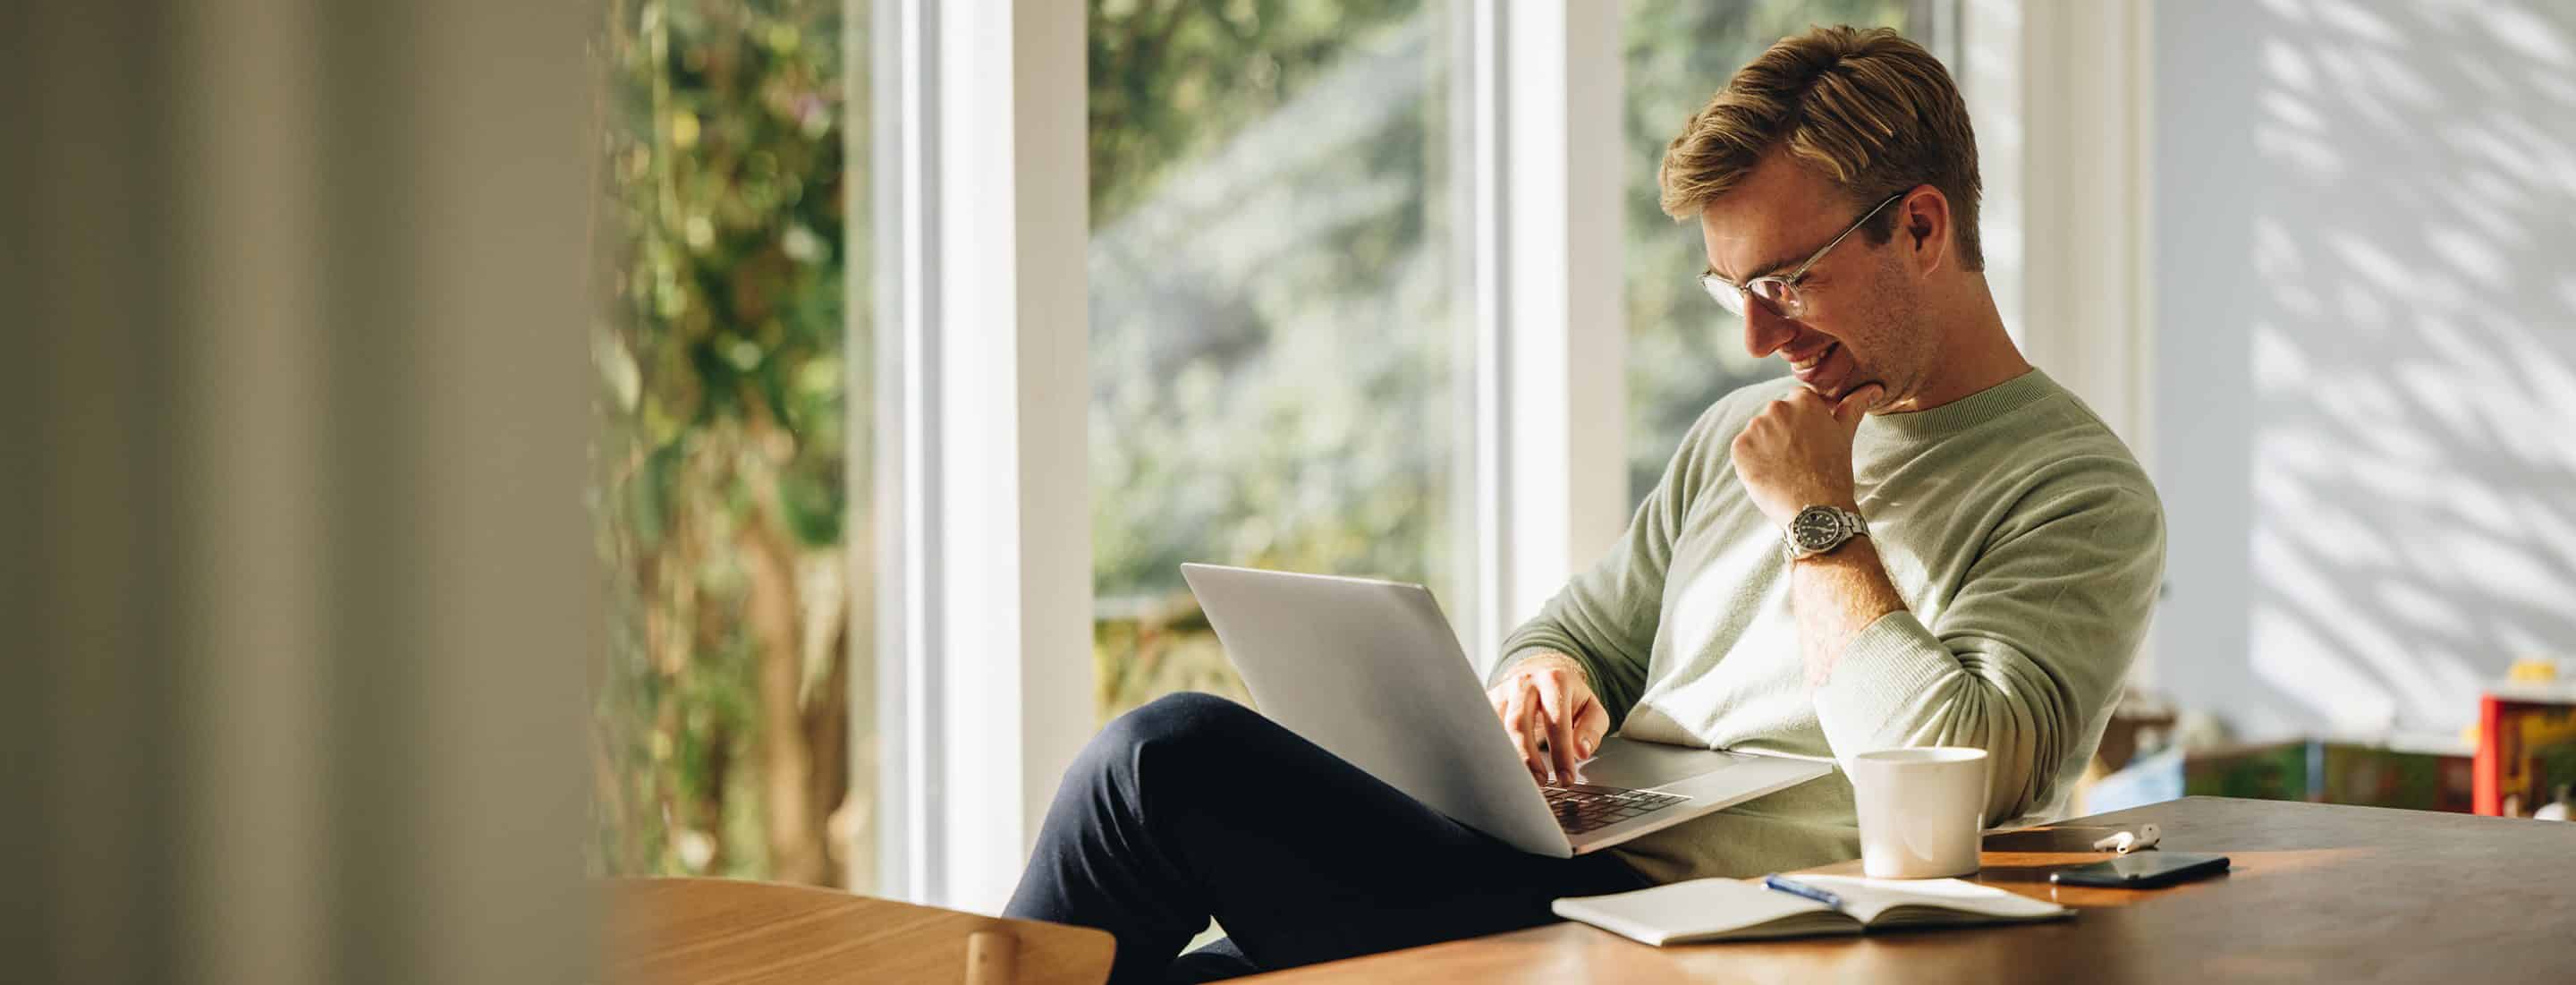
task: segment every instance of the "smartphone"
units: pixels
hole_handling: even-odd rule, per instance
[[[2050,882],[2063,885],[2120,888],[2153,888],[2225,872],[2230,868],[2228,856],[2152,850],[2119,856],[2097,863],[2060,869],[2051,873]]]

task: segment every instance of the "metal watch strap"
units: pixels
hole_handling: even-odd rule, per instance
[[[1819,504],[1803,508],[1783,530],[1783,555],[1790,561],[1830,553],[1847,543],[1854,537],[1868,535],[1865,519],[1852,511],[1829,505]],[[1811,547],[1799,541],[1799,532],[1801,525],[1823,519],[1828,514],[1835,528],[1829,542],[1823,542]]]

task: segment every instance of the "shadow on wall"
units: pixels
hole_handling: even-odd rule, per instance
[[[2166,294],[2166,330],[2198,318],[2201,343],[2245,355],[2248,400],[2248,563],[2244,647],[2257,688],[2228,700],[2248,731],[2455,732],[2473,719],[2479,688],[2521,654],[2576,654],[2576,260],[2576,9],[2550,3],[2357,3],[2350,0],[2266,0],[2229,15],[2254,22],[2251,99],[2228,111],[2251,127],[2242,180],[2255,190],[2240,258],[2248,290],[2234,297]]]

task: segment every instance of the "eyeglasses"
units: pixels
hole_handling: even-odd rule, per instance
[[[1701,274],[1700,282],[1709,295],[1732,316],[1741,317],[1745,314],[1744,299],[1747,295],[1759,299],[1770,310],[1781,317],[1795,319],[1804,314],[1803,302],[1798,286],[1811,268],[1852,233],[1889,205],[1904,197],[1907,192],[1902,191],[1877,204],[1789,273],[1757,277],[1743,285],[1737,285],[1713,272]]]

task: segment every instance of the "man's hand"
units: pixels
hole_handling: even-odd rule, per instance
[[[1798,511],[1809,505],[1831,505],[1856,510],[1852,457],[1853,436],[1866,412],[1884,395],[1884,387],[1874,383],[1860,387],[1834,403],[1803,387],[1763,409],[1732,443],[1732,463],[1752,502],[1775,523],[1786,524]]]
[[[1593,754],[1608,729],[1608,713],[1595,696],[1582,665],[1561,653],[1539,653],[1516,664],[1488,693],[1490,702],[1534,778],[1545,785],[1553,774],[1562,783],[1576,782],[1576,765]]]

